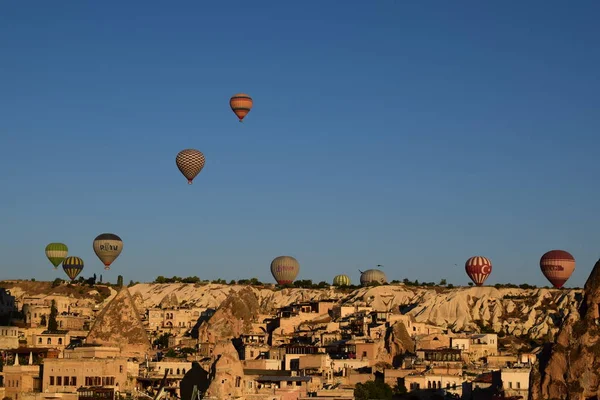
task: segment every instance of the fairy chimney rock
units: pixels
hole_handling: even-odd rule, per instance
[[[239,359],[238,352],[230,341],[220,341],[216,343],[213,354],[214,360],[211,369],[210,384],[206,394],[207,398],[223,399],[242,398],[245,385],[243,365]]]
[[[127,287],[123,286],[117,294],[104,308],[99,314],[91,328],[86,340],[86,344],[91,344],[109,347],[116,347],[120,348],[122,356],[129,357],[143,357],[151,351],[151,344],[143,325],[138,311]]]

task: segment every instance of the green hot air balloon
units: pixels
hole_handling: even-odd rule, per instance
[[[349,286],[351,285],[351,281],[349,276],[345,275],[341,274],[343,275],[338,275],[334,277],[333,281],[333,285],[336,286]]]
[[[82,259],[78,257],[71,256],[64,259],[62,265],[63,269],[72,282],[80,273],[84,267],[84,263]]]
[[[45,249],[45,253],[50,262],[54,265],[55,269],[60,265],[67,256],[68,252],[68,248],[65,244],[61,243],[49,243]]]

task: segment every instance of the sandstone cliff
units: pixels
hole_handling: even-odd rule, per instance
[[[400,284],[345,291],[333,289],[292,289],[276,290],[270,287],[255,287],[251,288],[263,313],[268,313],[276,308],[288,305],[295,302],[330,298],[349,305],[369,305],[379,310],[395,310],[413,316],[415,321],[461,330],[479,331],[482,325],[491,327],[497,332],[501,330],[508,334],[519,335],[525,334],[533,338],[550,338],[556,333],[565,316],[574,310],[582,294],[582,290],[528,289],[517,289],[486,287],[432,288],[407,286]],[[203,284],[138,284],[129,288],[139,312],[146,308],[175,305],[218,308],[228,296],[247,288],[241,285]],[[49,287],[49,282],[21,282],[6,284],[19,301],[26,295],[39,294],[41,289]],[[112,288],[106,288],[111,291],[110,297],[102,299],[101,308],[117,294]],[[71,292],[77,293],[82,289],[74,285]],[[61,290],[67,290],[67,286],[60,286]],[[91,301],[95,296],[89,295]]]
[[[584,292],[584,298],[579,309],[571,312],[565,321],[555,341],[540,358],[539,364],[531,375],[529,400],[597,400],[600,396],[600,329],[599,325],[600,319],[600,259],[594,267],[585,285]]]
[[[567,314],[575,309],[577,302],[576,297],[581,296],[582,290],[528,289],[483,287],[437,288],[411,287],[400,284],[357,289],[349,293],[333,289],[286,289],[277,291],[271,288],[252,288],[258,300],[259,305],[264,312],[296,302],[331,298],[348,305],[369,305],[378,310],[399,310],[414,317],[415,321],[428,323],[457,330],[479,331],[482,325],[513,335],[527,335],[533,338],[544,338],[553,336]],[[181,305],[217,308],[230,294],[240,292],[245,286],[210,284],[206,285],[182,284],[138,284],[129,289],[134,293],[139,293],[146,307],[157,307],[166,296],[175,292]]]

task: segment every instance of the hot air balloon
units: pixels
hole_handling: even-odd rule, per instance
[[[61,243],[51,243],[46,246],[45,251],[46,256],[53,265],[56,270],[63,261],[66,257],[68,253],[68,248],[65,244]]]
[[[351,285],[351,281],[349,276],[345,275],[341,274],[343,275],[338,275],[334,277],[333,281],[333,285],[336,286],[349,286]]]
[[[273,276],[279,285],[284,285],[293,283],[299,272],[300,266],[298,262],[294,257],[288,256],[279,256],[274,259],[271,263],[270,269]]]
[[[80,273],[84,267],[84,263],[82,259],[78,257],[70,256],[65,258],[62,264],[63,269],[69,278],[73,281]]]
[[[562,250],[552,250],[545,253],[540,260],[540,267],[545,277],[552,283],[555,288],[561,288],[570,277],[575,269],[575,259],[569,252]]]
[[[232,110],[236,115],[241,123],[245,116],[249,113],[252,108],[253,104],[253,100],[248,94],[238,93],[231,97],[230,102],[230,106]]]
[[[474,256],[465,261],[465,269],[468,275],[474,283],[478,286],[482,286],[485,281],[492,272],[492,265],[491,261],[487,258],[482,256]]]
[[[177,166],[180,171],[187,179],[189,184],[191,185],[194,178],[200,173],[203,168],[205,164],[205,157],[202,152],[194,149],[186,149],[179,152],[176,158],[176,162]]]
[[[366,286],[372,283],[376,283],[383,284],[387,283],[387,278],[384,272],[380,270],[376,269],[370,269],[363,272],[359,270],[361,272],[360,281],[362,286]]]
[[[105,266],[105,270],[109,270],[111,265],[114,261],[120,254],[123,248],[123,243],[120,237],[114,234],[110,233],[104,233],[99,235],[94,239],[93,244],[93,248],[95,253]]]

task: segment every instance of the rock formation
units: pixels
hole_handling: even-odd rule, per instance
[[[179,306],[179,302],[176,294],[175,293],[172,293],[165,295],[159,304],[160,309],[174,308]],[[138,293],[140,292],[135,292]]]
[[[213,352],[216,356],[211,367],[210,378],[210,385],[205,394],[205,398],[226,399],[242,398],[244,387],[244,375],[243,366],[239,358],[237,351],[231,342],[227,340],[223,341],[219,341],[216,345]]]
[[[86,340],[86,344],[92,344],[110,347],[117,347],[121,349],[121,355],[127,357],[136,357],[141,358],[151,350],[151,345],[149,339],[141,321],[139,313],[130,294],[128,289],[124,286],[106,307],[99,314],[91,328]]]
[[[396,284],[362,288],[351,291],[335,289],[290,289],[276,290],[268,286],[252,288],[263,314],[299,301],[313,301],[323,299],[333,299],[348,305],[369,305],[378,310],[392,310],[412,316],[416,322],[423,322],[456,330],[480,331],[482,324],[492,328],[497,332],[502,331],[510,335],[526,335],[532,338],[553,338],[565,316],[576,309],[577,297],[583,293],[578,289],[532,289],[481,287],[446,288],[442,287],[418,287]],[[180,306],[218,308],[229,295],[245,290],[247,286],[239,285],[175,283],[171,284],[136,284],[129,289],[136,294],[136,307],[143,303],[143,308],[159,307],[163,298],[170,303],[174,294]],[[22,282],[6,284],[18,300],[38,291],[37,285],[49,286],[49,282]]]
[[[144,305],[143,298],[140,292],[136,291],[132,296],[133,301],[135,306],[138,311],[143,312],[144,312],[145,308]]]
[[[600,396],[600,329],[598,325],[600,321],[600,259],[594,267],[584,287],[584,297],[578,310],[571,312],[567,317],[557,336],[555,343],[549,345],[545,352],[540,355],[539,363],[531,374],[529,400],[597,400]]]
[[[253,288],[259,305],[265,312],[297,302],[332,298],[349,305],[369,305],[379,310],[395,310],[412,316],[416,322],[423,322],[456,330],[480,331],[480,326],[484,325],[511,335],[527,335],[532,338],[542,338],[553,337],[565,316],[570,312],[575,310],[575,297],[581,295],[581,290],[531,289],[484,287],[442,288],[412,287],[401,284],[357,289],[349,293],[341,290],[320,289],[294,289],[274,290],[270,288]],[[141,293],[146,307],[156,307],[167,294],[176,293],[180,302],[193,306],[216,308],[231,294],[245,290],[244,286],[211,284],[197,287],[193,284],[140,284],[132,287]]]
[[[223,302],[211,318],[200,326],[198,336],[201,342],[216,344],[219,340],[224,340],[236,338],[245,333],[250,333],[252,329],[252,323],[260,312],[260,309],[257,295],[251,287],[247,287],[242,290],[230,294]]]
[[[396,367],[398,367],[401,363],[401,355],[407,352],[412,352],[415,350],[415,346],[403,322],[399,321],[395,323],[387,330],[385,340],[385,348],[389,356],[389,363]]]

